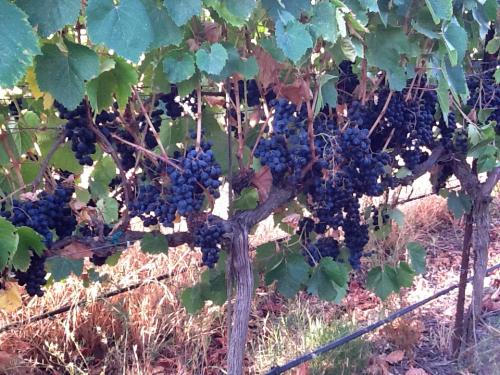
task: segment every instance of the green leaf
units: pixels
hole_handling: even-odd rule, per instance
[[[101,213],[106,224],[110,224],[118,220],[119,211],[119,207],[118,203],[116,199],[108,196],[105,196],[97,201],[97,208]]]
[[[410,287],[412,286],[415,273],[412,269],[408,264],[408,263],[401,261],[396,269],[397,279],[399,286],[404,287]]]
[[[146,7],[153,32],[153,39],[150,46],[151,49],[172,45],[178,45],[182,42],[183,36],[183,30],[175,24],[165,8],[157,3],[155,0],[142,0]]]
[[[287,255],[279,265],[265,275],[266,283],[277,279],[277,289],[281,294],[287,298],[291,298],[298,292],[301,287],[307,280],[310,267],[305,261],[302,255],[296,253]]]
[[[102,73],[97,77],[91,80],[87,84],[87,92],[92,108],[98,111],[105,109],[112,105],[115,96],[120,108],[124,108],[128,101],[131,91],[132,86],[138,82],[138,75],[136,70],[122,58],[116,57],[114,67]]]
[[[337,104],[337,91],[336,87],[337,81],[337,77],[329,74],[324,74],[326,75],[321,76],[319,80],[320,88],[315,110],[316,114],[322,109],[324,105],[328,105],[331,107],[335,108]]]
[[[461,192],[458,193],[450,190],[447,201],[448,207],[453,214],[456,219],[460,219],[464,213],[470,212],[471,206],[471,202],[470,197],[465,194]]]
[[[96,76],[99,71],[99,60],[97,54],[93,51],[85,46],[66,41],[66,45],[67,53],[60,50],[56,45],[48,44],[42,47],[43,55],[35,57],[35,70],[38,84],[41,90],[49,92],[53,97],[69,109],[75,108],[81,101],[84,95],[84,82]]]
[[[142,54],[148,49],[151,44],[155,42],[155,37],[152,25],[146,8],[144,4],[141,0],[121,0],[116,6],[112,0],[89,0],[86,11],[87,19],[87,27],[89,36],[93,43],[98,44],[102,43],[107,47],[114,50],[118,54],[136,63]],[[176,2],[177,5],[182,2]]]
[[[450,61],[453,67],[458,64],[456,63],[461,63],[464,58],[467,47],[468,40],[467,39],[467,32],[458,24],[457,19],[453,17],[452,21],[443,29],[443,39],[445,43],[447,49],[449,53]]]
[[[482,173],[491,171],[494,168],[498,166],[496,157],[491,155],[483,155],[478,159],[477,163],[478,169],[478,173]]]
[[[337,40],[338,36],[338,29],[336,15],[336,9],[331,3],[327,2],[320,2],[313,7],[314,11],[313,16],[310,22],[311,28],[314,33],[316,38],[321,37],[325,40],[333,43]]]
[[[439,39],[440,37],[439,29],[437,29],[433,21],[432,17],[430,13],[426,8],[422,8],[419,12],[416,18],[411,21],[414,29],[421,34],[422,34],[431,39]]]
[[[107,257],[105,264],[106,264],[113,267],[113,266],[117,265],[122,253],[122,252],[119,251]]]
[[[201,14],[201,0],[185,0],[181,1],[169,0],[164,0],[164,5],[167,9],[170,15],[174,21],[178,26],[182,26],[194,16]]]
[[[301,14],[309,12],[311,8],[311,0],[285,0],[287,1],[279,0],[262,0],[262,5],[266,10],[270,17],[272,17],[276,22],[280,17],[280,13],[286,11],[293,15],[296,19],[300,18]]]
[[[294,19],[288,20],[285,24],[280,17],[276,24],[276,39],[278,47],[282,50],[287,57],[295,63],[298,63],[301,58],[303,57],[307,50],[313,46],[313,41],[305,25],[302,24]],[[290,13],[284,12],[285,15]]]
[[[258,271],[262,273],[266,273],[270,271],[280,264],[283,259],[283,254],[276,251],[276,243],[273,241],[261,245],[257,247],[256,252],[255,263],[255,267]]]
[[[418,243],[414,242],[409,242],[406,246],[408,250],[412,268],[417,274],[421,274],[425,273],[426,269],[426,252],[425,248]]]
[[[153,254],[168,254],[168,240],[166,236],[160,233],[146,233],[140,243],[142,251],[146,253]]]
[[[31,255],[31,251],[39,255],[42,255],[45,248],[43,241],[43,237],[37,232],[31,228],[25,226],[17,228],[17,233],[19,237],[19,241],[17,249],[12,259],[12,264],[14,268],[21,271],[25,271],[29,268]]]
[[[399,168],[395,175],[396,178],[400,178],[401,179],[406,177],[412,175],[412,174],[411,170],[406,167],[402,167],[400,168]]]
[[[425,1],[434,21],[435,24],[438,24],[442,20],[447,20],[451,19],[453,13],[452,0],[425,0]]]
[[[178,52],[169,54],[163,61],[163,67],[164,71],[168,78],[171,83],[177,83],[189,79],[195,72],[195,68],[194,59],[192,54],[187,52]]]
[[[396,271],[391,266],[385,265],[383,270],[379,265],[368,272],[367,279],[367,285],[368,289],[372,290],[377,296],[384,300],[393,292],[398,291],[400,287],[397,282],[397,276]]]
[[[444,75],[441,72],[438,76],[438,80],[437,96],[440,108],[444,118],[446,122],[447,121],[449,110],[450,105],[449,90],[449,86],[447,81]]]
[[[205,0],[205,6],[213,8],[218,14],[222,18],[227,22],[232,25],[236,27],[242,27],[245,23],[250,17],[257,4],[256,0]]]
[[[252,56],[245,60],[241,58],[236,48],[230,45],[224,45],[228,55],[228,59],[223,69],[219,74],[214,77],[217,80],[223,80],[231,76],[236,73],[242,74],[245,78],[250,79],[256,76],[259,72],[259,68],[255,57]]]
[[[493,54],[497,52],[499,50],[500,46],[500,37],[495,37],[489,41],[486,47],[486,52],[490,53],[488,54]]]
[[[7,88],[14,86],[17,82],[25,73],[27,68],[32,65],[33,56],[39,53],[38,39],[28,21],[24,12],[7,0],[0,0],[0,87]]]
[[[56,282],[65,279],[73,273],[77,276],[80,276],[82,273],[84,264],[83,259],[73,259],[62,257],[57,256],[47,259],[46,263],[46,267],[47,271],[51,274],[51,276]]]
[[[213,43],[208,50],[208,48],[200,48],[196,53],[196,63],[199,69],[209,74],[219,74],[223,69],[226,63],[228,56],[226,49],[222,45],[218,43]]]
[[[258,204],[258,192],[256,188],[250,187],[246,187],[248,188],[243,189],[239,197],[234,201],[233,206],[234,210],[239,211],[248,210],[256,208]]]
[[[399,227],[403,227],[404,225],[404,213],[400,210],[396,208],[392,209],[390,209],[388,213],[391,219],[395,221]]]
[[[442,71],[447,81],[452,93],[457,101],[460,101],[460,97],[466,99],[468,95],[468,91],[466,83],[465,74],[462,65],[452,66],[449,59],[445,56],[443,60],[442,67]]]
[[[181,300],[182,304],[186,309],[189,314],[194,314],[203,308],[205,300],[203,298],[202,293],[202,289],[200,285],[196,285],[193,287],[187,288],[182,292],[181,296]]]
[[[95,162],[94,168],[91,174],[91,189],[93,197],[100,197],[108,194],[109,190],[109,184],[116,175],[116,166],[111,156],[105,154],[96,164]]]
[[[488,20],[489,21],[495,21],[497,15],[497,11],[498,5],[496,0],[488,0],[484,1],[484,13]]]
[[[3,270],[7,265],[12,254],[14,254],[18,246],[19,240],[19,236],[17,232],[15,227],[9,221],[5,219],[0,217],[0,270]]]
[[[77,174],[81,173],[83,170],[83,166],[80,165],[77,159],[76,159],[69,143],[67,143],[57,149],[53,156],[51,160],[51,164],[55,167],[64,170]]]
[[[28,14],[29,20],[33,26],[38,28],[38,32],[44,37],[47,37],[60,29],[66,25],[72,25],[75,23],[80,12],[80,8],[81,4],[80,0],[46,0],[42,1],[36,0],[17,0],[16,4]]]

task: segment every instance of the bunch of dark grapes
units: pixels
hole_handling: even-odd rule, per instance
[[[387,224],[390,218],[390,216],[385,208],[380,211],[378,207],[372,206],[372,221],[373,227],[375,231],[379,231],[381,226],[383,226]]]
[[[203,264],[210,268],[213,268],[219,259],[219,253],[221,249],[221,245],[225,231],[223,224],[210,215],[206,224],[198,228],[196,232],[194,241],[196,246],[200,247],[202,252],[202,258]]]
[[[361,223],[359,208],[359,203],[358,199],[353,199],[344,208],[346,215],[344,219],[343,229],[345,238],[344,242],[350,252],[349,261],[353,269],[359,269],[360,265],[360,260],[363,254],[363,250],[369,239],[368,229],[368,225]]]
[[[322,237],[315,242],[309,243],[306,247],[303,252],[307,262],[312,266],[320,262],[321,258],[330,257],[337,261],[339,254],[339,245],[338,241],[331,237]]]
[[[6,218],[16,226],[28,226],[36,231],[44,237],[46,246],[51,246],[53,239],[53,235],[51,230],[55,230],[57,235],[61,238],[71,235],[75,228],[77,223],[68,204],[75,189],[58,186],[52,195],[42,191],[37,201],[23,201],[13,200],[12,211],[1,210],[0,215]]]
[[[286,138],[282,135],[274,135],[267,139],[261,139],[255,151],[255,155],[260,161],[262,165],[266,165],[269,167],[273,177],[273,183],[278,184],[282,181],[284,176],[288,169],[290,157],[286,144]]]
[[[115,139],[112,135],[115,134],[121,138],[129,142],[134,143],[134,137],[125,129],[115,122],[117,116],[117,112],[111,112],[103,111],[96,116],[95,122],[99,129],[116,151],[120,159],[120,163],[122,168],[127,171],[135,167],[136,161],[134,147]]]
[[[153,184],[146,184],[139,187],[138,195],[130,205],[130,215],[133,217],[139,217],[143,222],[144,226],[148,226],[162,224],[165,226],[171,226],[175,218],[175,208],[169,204],[166,197],[164,197],[160,188]]]
[[[256,81],[252,79],[245,82],[242,80],[238,80],[238,91],[240,103],[242,103],[246,100],[249,107],[253,107],[259,105],[260,105],[260,93],[259,88]],[[230,91],[230,96],[233,103],[236,103],[236,96],[233,87]],[[245,83],[246,85],[246,99],[245,97]]]
[[[352,100],[354,89],[358,86],[359,82],[357,75],[353,73],[352,66],[352,62],[347,60],[343,60],[339,65],[339,79],[337,84],[338,96],[338,103],[341,104],[350,103]]]
[[[31,297],[36,296],[41,297],[44,295],[44,291],[42,290],[42,286],[46,284],[45,276],[46,276],[45,266],[46,256],[40,256],[35,253],[31,255],[29,268],[25,272],[21,271],[16,271],[15,276],[19,285],[26,287],[26,291]]]
[[[164,114],[174,120],[183,115],[183,109],[180,104],[180,100],[178,92],[176,85],[171,85],[171,89],[170,93],[166,93],[160,94],[155,102],[154,101],[155,110],[162,111],[157,113],[159,115]]]
[[[461,155],[467,155],[468,147],[468,136],[465,129],[461,128],[455,132],[454,143],[454,148],[455,152]]]
[[[476,109],[490,109],[492,111],[486,121],[496,121],[495,132],[500,135],[500,86],[496,83],[494,74],[498,66],[498,61],[496,61],[484,62],[480,65],[481,72],[470,76],[467,79],[467,83],[470,94],[470,97],[467,104]]]
[[[438,127],[440,132],[441,137],[440,141],[443,146],[447,151],[452,152],[453,150],[453,135],[457,129],[455,113],[450,111],[447,118],[447,124],[444,120],[444,118],[441,118],[438,123]]]
[[[351,126],[356,126],[361,129],[370,129],[376,120],[378,116],[377,108],[374,106],[373,102],[369,102],[364,105],[358,100],[353,100],[350,104],[348,108],[347,118]]]
[[[57,102],[54,104],[59,112],[59,117],[68,120],[65,126],[65,135],[71,142],[71,147],[76,157],[81,165],[93,166],[93,161],[91,155],[96,152],[96,136],[90,127],[89,118],[91,110],[86,102],[84,101],[75,109],[70,111],[61,104]]]
[[[87,237],[96,237],[100,235],[104,236],[108,236],[112,229],[109,225],[103,224],[101,231],[103,233],[98,233],[101,232],[97,228],[87,225],[79,229],[80,235]],[[100,266],[104,265],[107,259],[111,254],[111,250],[105,255],[99,254],[93,250],[93,255],[89,258],[90,262],[96,266]]]
[[[428,158],[429,154],[425,151],[418,147],[414,147],[412,146],[403,151],[401,155],[405,163],[405,165],[409,170],[413,172],[419,164],[423,163]]]
[[[198,151],[193,144],[188,147],[184,156],[174,155],[174,162],[177,166],[167,165],[167,173],[170,179],[170,188],[168,202],[180,215],[185,216],[190,213],[200,211],[202,207],[205,191],[215,198],[220,197],[219,188],[221,184],[220,178],[222,169],[216,161],[211,147],[211,143],[202,141]]]

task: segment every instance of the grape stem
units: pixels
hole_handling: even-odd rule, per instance
[[[55,153],[66,138],[64,130],[61,130],[61,132],[51,146],[45,157],[41,163],[39,171],[32,183],[32,190],[35,191],[42,180],[49,163]]]
[[[197,94],[197,124],[196,141],[196,145],[195,147],[197,152],[199,152],[201,147],[202,127],[202,102],[201,89],[201,85],[198,85],[196,92]]]
[[[367,63],[366,58],[363,58],[361,64],[361,70],[360,93],[361,101],[362,105],[364,105],[366,101],[367,78]]]
[[[238,138],[238,144],[237,159],[240,170],[244,169],[243,160],[243,151],[244,145],[242,125],[241,118],[240,97],[239,92],[239,88],[237,80],[234,80],[233,84],[234,88],[235,100],[235,107],[237,120]]]
[[[25,187],[24,181],[21,172],[20,168],[20,164],[19,162],[15,156],[11,148],[7,138],[7,132],[5,131],[0,130],[0,142],[8,156],[11,161],[14,171],[15,174],[19,184],[19,186]]]
[[[145,108],[143,103],[140,97],[135,88],[132,88],[134,95],[139,103],[141,111],[157,143],[166,161],[167,159],[168,161],[168,155],[155,128],[147,111]]]
[[[387,109],[391,99],[393,95],[393,91],[391,90],[381,111],[376,120],[370,129],[368,135],[371,136],[371,135],[374,131],[378,125],[381,121]]]

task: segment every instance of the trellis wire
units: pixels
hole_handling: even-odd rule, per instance
[[[444,295],[459,287],[459,284],[455,284],[438,292],[431,296],[411,305],[396,311],[385,318],[363,328],[357,330],[350,334],[328,343],[311,352],[298,357],[281,366],[277,366],[270,369],[265,375],[277,375],[296,367],[303,363],[307,362],[314,359],[320,355],[328,352],[351,341],[392,321],[426,304],[431,301]],[[487,269],[487,275],[498,269],[500,269],[500,263],[499,263]],[[468,277],[467,282],[468,284],[474,277]]]

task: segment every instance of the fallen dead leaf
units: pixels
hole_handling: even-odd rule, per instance
[[[22,302],[20,294],[19,289],[16,284],[12,283],[6,283],[4,290],[0,290],[0,310],[8,312],[12,312],[16,310],[22,306]]]
[[[404,357],[404,351],[400,350],[396,350],[384,356],[383,357],[384,360],[391,364],[394,364],[400,362]]]

